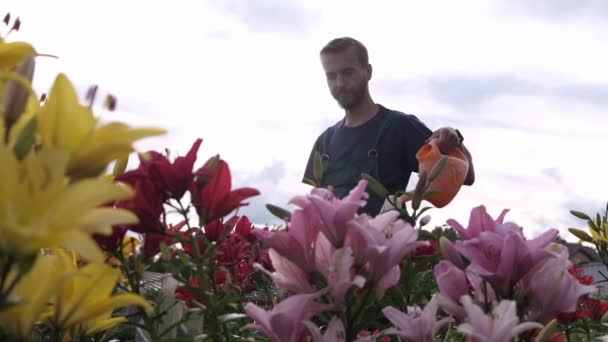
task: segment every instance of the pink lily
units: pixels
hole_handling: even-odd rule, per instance
[[[308,272],[315,270],[315,243],[319,230],[320,222],[316,212],[311,206],[296,210],[293,214],[287,230],[273,232],[259,229],[253,230],[257,237],[267,246],[275,250],[284,257],[288,259],[301,268],[303,271]]]
[[[400,220],[396,220],[396,215],[388,211],[372,220],[354,220],[349,223],[349,243],[352,248],[357,261],[365,264],[368,272],[368,281],[376,286],[376,297],[382,297],[385,290],[393,286],[398,282],[400,273],[398,265],[406,255],[420,246],[426,245],[427,241],[417,241],[417,233],[414,228]]]
[[[454,321],[452,317],[445,317],[437,322],[437,314],[438,304],[436,296],[433,296],[429,302],[425,306],[422,312],[416,311],[406,314],[395,308],[390,306],[383,309],[382,311],[384,315],[396,328],[389,328],[383,333],[386,335],[396,335],[402,337],[409,342],[433,342],[437,331],[447,324]]]
[[[351,270],[354,263],[354,259],[352,251],[350,247],[344,247],[336,250],[323,234],[319,234],[316,246],[316,250],[317,256],[316,261],[318,271],[326,277],[330,292],[336,306],[342,306],[345,294],[354,285],[361,288],[365,285],[365,278],[359,275],[352,275]]]
[[[540,329],[544,325],[534,322],[527,322],[519,324],[519,318],[516,312],[516,302],[503,299],[497,306],[493,308],[492,313],[486,315],[480,307],[474,303],[470,296],[463,296],[461,302],[467,315],[469,321],[458,326],[458,330],[464,334],[469,336],[472,342],[484,342],[488,341],[499,342],[509,342],[515,337],[525,331],[533,329]]]
[[[449,261],[460,269],[464,269],[464,263],[460,255],[454,246],[454,245],[450,240],[443,236],[442,235],[439,242],[440,250],[442,258]]]
[[[504,209],[495,221],[487,212],[485,206],[481,205],[472,209],[470,216],[468,227],[465,229],[460,223],[453,219],[448,219],[447,223],[457,231],[463,241],[479,237],[482,232],[497,232],[506,229],[511,230],[519,227],[511,223],[503,223],[505,216],[509,210],[508,209]],[[507,226],[505,228],[501,225]]]
[[[561,312],[568,312],[575,311],[578,299],[580,297],[597,291],[597,287],[593,285],[582,285],[568,270],[572,264],[567,258],[559,257],[551,257],[530,271],[521,282],[521,287],[529,292],[531,299],[531,310],[530,315],[541,321],[551,317],[555,314]]]
[[[289,297],[280,302],[271,310],[267,311],[252,303],[247,303],[244,308],[244,312],[255,321],[254,323],[246,325],[243,329],[254,329],[262,333],[272,342],[297,342],[305,328],[303,321],[308,320],[319,312],[325,311],[331,308],[329,305],[320,303],[313,301],[320,295],[318,294],[300,294]]]
[[[264,272],[270,276],[275,284],[282,290],[294,293],[311,293],[315,291],[310,284],[308,275],[294,263],[282,256],[273,249],[269,249],[269,256],[275,272],[270,272],[265,269],[259,264],[255,262],[254,267]]]
[[[542,259],[552,254],[544,248],[558,235],[557,229],[550,229],[535,239],[526,241],[520,232],[512,230],[502,234],[492,231],[481,232],[479,236],[465,241],[457,241],[455,247],[460,253],[471,261],[470,269],[489,282],[504,297],[509,297],[513,287],[534,265]]]
[[[465,311],[459,304],[460,298],[464,295],[469,295],[469,289],[465,272],[450,262],[442,259],[434,268],[434,272],[439,290],[437,297],[439,304],[446,312],[458,319],[463,319],[466,315]]]
[[[303,323],[311,334],[312,342],[335,342],[346,341],[346,334],[345,330],[344,325],[341,319],[336,316],[334,316],[330,321],[324,334],[321,334],[317,325],[310,321],[304,321]]]
[[[356,217],[357,212],[359,208],[365,205],[368,195],[365,191],[367,185],[367,181],[361,180],[356,187],[352,189],[346,197],[342,199],[333,198],[326,196],[320,196],[313,193],[307,197],[319,214],[321,218],[322,223],[320,227],[321,232],[325,235],[335,248],[342,248],[347,232],[347,223]]]

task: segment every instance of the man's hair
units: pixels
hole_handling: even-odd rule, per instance
[[[350,37],[340,37],[332,40],[323,47],[320,52],[321,54],[334,53],[340,53],[345,51],[352,47],[355,49],[355,52],[359,61],[363,65],[368,65],[369,61],[368,52],[366,48],[362,43],[355,39]]]

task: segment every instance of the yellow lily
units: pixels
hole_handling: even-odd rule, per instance
[[[14,337],[25,339],[30,335],[33,325],[40,322],[49,323],[61,332],[65,332],[74,328],[81,333],[90,334],[107,329],[121,322],[125,321],[125,317],[110,317],[115,309],[129,305],[139,305],[150,313],[153,309],[150,304],[141,297],[131,293],[111,295],[121,271],[100,263],[90,263],[79,270],[74,262],[74,257],[69,255],[66,251],[59,249],[54,249],[50,255],[39,256],[31,271],[25,275],[12,292],[15,297],[19,300],[18,304],[0,312],[0,325],[6,333]],[[15,275],[11,273],[10,279]]]
[[[0,68],[10,68],[18,65],[28,56],[36,54],[34,47],[28,43],[24,42],[14,42],[6,43],[0,40]]]
[[[86,259],[102,261],[104,256],[91,237],[91,233],[110,234],[112,225],[137,223],[137,217],[127,210],[99,207],[104,204],[129,198],[134,194],[130,187],[100,178],[69,182],[65,175],[68,159],[66,152],[45,148],[33,153],[29,153],[22,161],[18,161],[12,151],[5,145],[0,144],[0,220],[0,252],[15,255],[26,255],[35,253],[42,248],[52,248],[60,246],[73,250]]]
[[[47,305],[51,297],[57,289],[59,284],[56,270],[62,261],[59,257],[54,255],[43,256],[39,255],[32,269],[18,282],[10,295],[18,301],[16,305],[0,311],[0,326],[5,332],[11,336],[24,339],[31,334],[31,330],[34,324],[41,320],[43,316],[49,316],[52,312],[51,307]],[[11,284],[17,275],[18,271],[13,269],[7,278],[6,284]]]
[[[68,174],[75,178],[101,174],[111,161],[126,158],[133,150],[132,143],[142,138],[155,135],[164,134],[164,130],[152,128],[133,129],[123,123],[113,122],[98,126],[98,121],[93,115],[91,108],[80,104],[75,90],[72,84],[64,74],[59,74],[56,78],[46,102],[37,116],[42,145],[55,147],[67,151],[70,156],[68,168]]]
[[[53,316],[50,320],[56,328],[69,329],[80,326],[85,331],[95,331],[103,327],[107,328],[109,323],[116,324],[121,320],[109,318],[111,312],[118,308],[130,305],[139,305],[148,312],[152,312],[153,308],[144,298],[132,293],[126,293],[112,294],[120,275],[120,271],[102,263],[90,263],[80,269],[76,275],[65,280],[60,286],[55,299]]]

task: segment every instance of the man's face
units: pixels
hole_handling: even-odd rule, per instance
[[[354,48],[350,48],[344,52],[334,53],[327,53],[321,54],[321,62],[325,72],[328,86],[332,95],[340,105],[343,108],[347,110],[354,108],[363,100],[366,94],[369,81],[371,77],[371,65],[361,65],[358,59]]]

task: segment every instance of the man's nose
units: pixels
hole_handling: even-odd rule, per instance
[[[339,89],[343,89],[346,85],[346,79],[342,76],[338,75],[336,79],[336,87]]]

